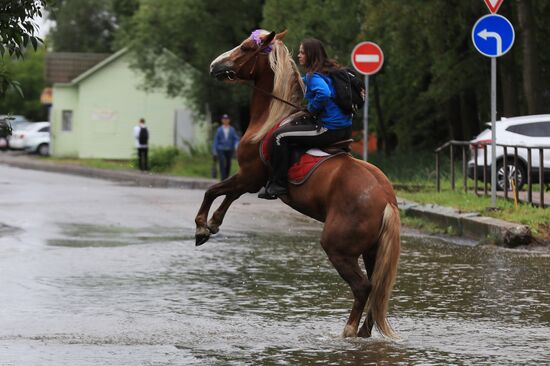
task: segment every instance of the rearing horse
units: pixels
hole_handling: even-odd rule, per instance
[[[345,337],[357,336],[370,337],[374,324],[383,335],[394,336],[394,332],[386,317],[389,299],[396,277],[400,248],[400,220],[395,193],[386,176],[375,166],[354,158],[346,153],[330,159],[320,166],[304,184],[298,186],[290,185],[288,193],[282,200],[296,210],[324,223],[321,239],[321,245],[334,267],[351,288],[354,298],[352,309],[343,333]],[[282,40],[286,33],[260,31],[244,41],[237,47],[218,56],[210,66],[210,73],[220,80],[230,80],[253,81],[255,89],[252,96],[249,126],[241,140],[237,154],[240,169],[235,175],[209,188],[206,192],[196,219],[196,246],[201,245],[217,232],[231,203],[245,193],[256,193],[266,183],[269,171],[260,158],[259,141],[276,123],[293,112],[293,108],[279,100],[283,99],[295,104],[300,104],[303,97],[303,85],[297,68]],[[226,197],[208,222],[208,214],[213,201],[222,194]],[[358,262],[361,255],[368,275],[363,272]],[[359,325],[365,306],[367,315],[360,330]]]

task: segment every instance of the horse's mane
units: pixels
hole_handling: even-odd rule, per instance
[[[296,105],[301,105],[304,93],[304,85],[297,67],[286,45],[280,40],[275,40],[272,46],[273,48],[269,55],[270,66],[274,73],[274,79],[273,94],[280,98]],[[272,98],[269,108],[268,117],[258,132],[254,135],[252,140],[256,142],[261,140],[269,130],[284,118],[296,111],[295,108],[274,98]]]

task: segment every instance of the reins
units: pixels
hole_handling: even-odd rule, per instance
[[[251,54],[250,58],[243,63],[241,65],[236,71],[231,70],[226,71],[227,78],[230,80],[237,80],[235,77],[244,66],[254,57],[254,63],[250,71],[250,75],[251,77],[255,69],[258,57],[261,51],[263,51],[267,46],[260,47]],[[259,91],[265,94],[298,110],[303,110],[303,107],[286,100],[275,95],[273,93],[260,88],[255,85],[251,85],[247,83],[244,84],[249,87]]]
[[[245,85],[255,90],[257,90],[269,96],[294,108],[298,110],[303,110],[304,108],[286,100],[277,96],[272,93],[260,88],[255,85],[253,85],[246,83]]]

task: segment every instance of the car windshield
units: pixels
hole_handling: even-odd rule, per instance
[[[24,129],[30,125],[30,123],[28,122],[13,122],[13,121],[9,123],[11,125],[13,130],[20,130]]]

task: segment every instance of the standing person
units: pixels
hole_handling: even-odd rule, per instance
[[[325,147],[339,141],[349,139],[351,135],[352,115],[344,113],[334,100],[336,94],[328,70],[341,67],[333,60],[329,59],[322,42],[314,38],[303,39],[300,45],[298,57],[299,62],[305,69],[306,73],[302,78],[306,87],[305,98],[308,102],[307,109],[311,116],[311,123],[289,123],[276,130],[271,137],[271,162],[273,169],[273,177],[264,190],[260,191],[259,198],[274,199],[287,193],[287,177],[290,161],[290,152],[291,144],[309,148],[318,147]]]
[[[135,145],[137,149],[137,152],[139,164],[139,169],[142,171],[148,171],[148,148],[149,132],[145,124],[145,119],[141,118],[138,125],[134,127],[134,133]]]
[[[225,114],[221,117],[222,125],[218,127],[214,136],[212,147],[213,155],[217,158],[219,163],[221,180],[225,180],[229,175],[231,167],[231,161],[239,142],[239,138],[234,128],[230,124],[231,121],[229,115]]]

